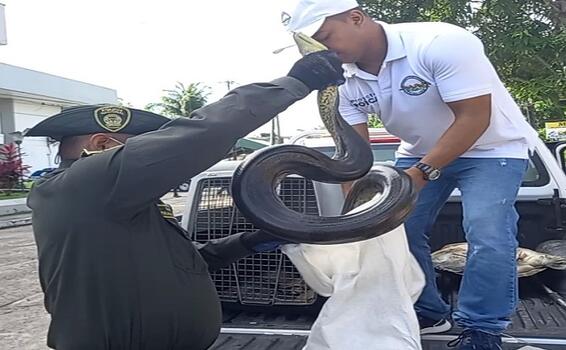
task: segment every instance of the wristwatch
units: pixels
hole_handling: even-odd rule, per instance
[[[416,168],[420,170],[423,174],[424,179],[428,181],[432,181],[436,180],[440,177],[441,173],[442,172],[438,169],[432,166],[424,163],[418,162],[413,166]]]

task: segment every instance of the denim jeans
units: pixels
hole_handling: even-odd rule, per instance
[[[475,329],[498,335],[505,330],[510,322],[510,317],[516,306],[518,295],[516,261],[518,215],[514,205],[527,165],[527,160],[506,158],[459,158],[444,168],[439,180],[428,182],[421,191],[415,208],[405,223],[406,230],[411,251],[418,261],[426,276],[426,286],[415,306],[418,315],[435,320],[449,316],[450,308],[441,297],[437,289],[429,242],[432,227],[441,209],[455,187],[462,193],[463,219],[463,227],[469,247],[467,264],[460,288],[457,308],[452,316],[456,324],[466,329]],[[405,169],[411,167],[419,158],[399,158],[396,163],[397,167]]]

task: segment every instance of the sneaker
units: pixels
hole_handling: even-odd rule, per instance
[[[419,316],[418,319],[420,327],[420,335],[428,334],[432,334],[445,332],[451,329],[452,327],[451,323],[445,318],[438,320],[434,320]]]
[[[500,335],[494,335],[480,331],[468,329],[461,333],[457,338],[453,340],[448,343],[448,347],[454,347],[458,346],[458,350],[502,350],[502,341]]]

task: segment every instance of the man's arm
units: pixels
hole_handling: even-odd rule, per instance
[[[353,105],[350,101],[350,96],[348,96],[345,86],[339,86],[339,110],[340,114],[345,121],[352,126],[357,133],[364,139],[369,141],[368,117],[368,113]],[[352,187],[353,182],[342,183],[342,190],[345,196]]]
[[[85,159],[79,163],[91,164],[90,169],[95,169],[88,179],[105,183],[108,192],[106,204],[118,215],[131,216],[150,202],[158,199],[173,187],[203,171],[222,159],[239,138],[243,137],[267,122],[297,101],[307,96],[310,92],[343,82],[343,72],[340,61],[335,54],[328,51],[321,51],[303,57],[293,65],[287,76],[268,83],[251,84],[234,89],[219,101],[193,112],[190,118],[178,118],[166,124],[159,130],[131,138],[116,151],[110,151]]]
[[[464,100],[448,103],[455,116],[455,120],[449,128],[442,136],[433,148],[421,161],[436,168],[442,168],[470,149],[489,126],[491,113],[491,95],[485,95]],[[418,188],[422,188],[426,184],[421,171],[415,168],[411,168],[406,171],[415,182]]]
[[[240,233],[219,239],[211,240],[205,243],[201,243],[193,242],[201,255],[206,262],[208,266],[209,271],[212,272],[228,266],[232,263],[240,259],[251,255],[255,253],[254,251],[242,244],[241,237],[244,233]]]
[[[190,118],[178,118],[166,124],[159,130],[130,138],[122,148],[116,152],[117,161],[113,165],[116,171],[115,180],[109,194],[111,204],[114,208],[135,210],[153,199],[159,198],[171,188],[205,170],[223,158],[239,138],[243,137],[268,121],[295,102],[305,97],[310,91],[302,82],[290,77],[285,77],[269,83],[252,84],[236,88],[219,101],[195,111]]]
[[[287,76],[268,83],[259,83],[243,86],[233,90],[220,100],[193,112],[189,118],[178,118],[164,125],[161,129],[131,138],[122,146],[78,161],[69,169],[65,173],[68,183],[75,186],[89,182],[92,188],[104,188],[105,194],[94,191],[90,194],[103,201],[104,207],[111,208],[113,216],[117,218],[132,217],[147,205],[157,200],[175,186],[203,171],[222,159],[238,139],[261,126],[295,102],[307,96],[311,91],[343,83],[343,72],[340,61],[334,52],[322,51],[304,56],[293,65]]]
[[[212,240],[205,243],[194,243],[201,255],[207,263],[211,272],[227,266],[240,259],[257,253],[271,251],[275,249],[282,244],[288,243],[270,235],[260,229],[253,232],[238,233],[220,239]]]
[[[458,29],[439,36],[431,43],[423,62],[433,73],[434,81],[443,100],[447,104],[454,114],[454,122],[441,137],[433,148],[421,161],[436,168],[441,168],[447,165],[471,148],[489,126],[491,115],[491,98],[492,80],[495,75],[492,65],[485,55],[482,43],[478,38],[463,29]],[[420,190],[426,183],[421,171],[415,168],[411,168],[406,170]]]
[[[369,141],[369,128],[367,123],[362,123],[353,125],[352,126],[357,133],[364,139]],[[351,188],[353,184],[352,180],[351,182],[342,183],[342,189],[344,194],[347,195]]]

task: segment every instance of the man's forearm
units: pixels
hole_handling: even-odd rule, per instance
[[[479,123],[472,116],[468,117],[459,117],[442,136],[433,148],[421,161],[436,168],[441,168],[447,165],[470,149],[473,145],[481,136],[487,128],[490,123]]]
[[[205,170],[222,159],[238,139],[259,127],[297,101],[307,96],[310,91],[300,80],[289,77],[284,77],[268,83],[251,84],[234,89],[219,101],[210,104],[194,112],[190,118],[177,118],[166,124],[159,130],[131,138],[126,143],[119,151],[107,156],[110,159],[100,159],[105,165],[105,169],[111,168],[105,175],[112,180],[112,190],[109,200],[114,206],[130,213],[134,212],[148,202],[160,197],[171,188]]]
[[[369,142],[369,128],[367,123],[363,123],[361,124],[357,124],[352,126],[353,128],[361,137]],[[346,196],[350,190],[353,184],[352,180],[349,182],[343,183],[341,184],[343,193]]]
[[[232,263],[240,259],[254,254],[255,252],[245,246],[241,240],[241,232],[224,238],[212,240],[205,243],[194,243],[201,255],[208,265],[209,271],[211,272],[230,265]]]
[[[436,168],[441,168],[447,165],[470,149],[474,144],[483,134],[490,124],[491,110],[491,95],[484,95],[468,99],[449,103],[448,104],[455,116],[455,121],[445,132],[433,148],[421,161]]]

